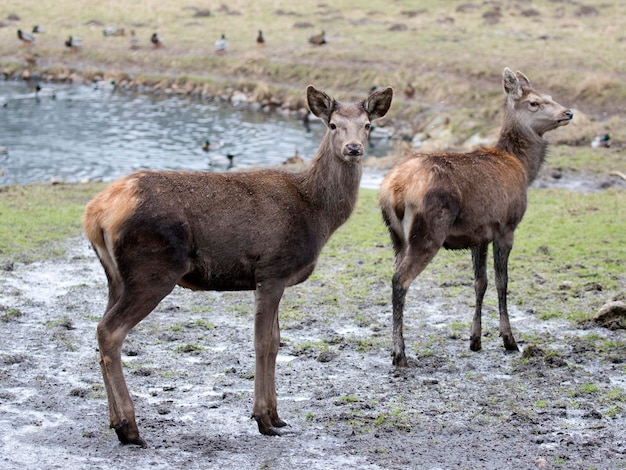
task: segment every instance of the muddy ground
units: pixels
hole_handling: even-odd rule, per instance
[[[7,267],[0,277],[0,468],[42,468],[331,469],[348,468],[370,469],[525,468],[610,469],[626,467],[626,434],[624,350],[609,347],[614,340],[623,345],[623,332],[556,321],[539,321],[533,309],[510,306],[513,328],[523,353],[505,354],[497,334],[496,303],[488,292],[482,352],[470,353],[467,339],[473,299],[471,280],[463,280],[467,295],[445,297],[426,272],[414,283],[408,297],[405,324],[409,368],[397,371],[390,362],[390,302],[371,299],[388,298],[388,279],[376,284],[380,290],[359,301],[342,302],[341,289],[352,289],[329,282],[340,267],[334,259],[322,256],[316,275],[305,284],[288,289],[281,305],[281,343],[277,371],[280,416],[290,424],[282,437],[261,436],[250,418],[254,375],[252,293],[194,293],[179,288],[128,336],[124,350],[127,380],[134,400],[140,429],[150,447],[122,446],[108,426],[107,405],[98,363],[94,328],[105,307],[106,287],[102,269],[83,237],[72,241],[66,260]],[[337,290],[337,302],[320,301],[319,292],[332,294]],[[535,337],[540,347],[519,339],[523,331],[525,337]]]

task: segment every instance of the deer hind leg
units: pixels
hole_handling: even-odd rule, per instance
[[[488,281],[486,271],[486,265],[488,250],[488,243],[471,248],[474,273],[474,285],[476,300],[475,309],[470,334],[470,349],[473,351],[478,351],[482,348],[481,341],[482,330],[481,319],[482,309],[484,296],[487,288]]]
[[[100,366],[107,394],[109,410],[110,426],[115,430],[120,442],[124,444],[135,444],[143,447],[147,446],[146,442],[140,437],[136,421],[133,403],[129,393],[123,373],[121,357],[122,344],[130,330],[151,312],[165,296],[171,292],[176,284],[177,276],[169,271],[161,277],[151,276],[149,287],[141,287],[135,284],[126,283],[123,287],[114,282],[109,285],[110,297],[109,305],[97,328],[97,336],[100,354]],[[137,281],[146,271],[144,266],[128,277]]]
[[[392,364],[398,367],[407,367],[408,363],[405,353],[405,345],[403,335],[403,314],[406,295],[413,280],[422,272],[435,256],[443,244],[450,223],[449,214],[446,212],[441,214],[441,218],[430,226],[426,226],[426,220],[418,213],[413,220],[407,237],[408,243],[404,253],[399,253],[396,266],[396,270],[392,278],[392,295],[393,339]]]
[[[508,264],[508,259],[513,243],[513,231],[509,234],[494,241],[494,255],[495,279],[498,296],[499,308],[499,324],[500,336],[502,337],[505,350],[510,351],[519,351],[519,349],[513,335],[509,320],[507,304]]]
[[[285,288],[284,283],[263,282],[257,284],[255,295],[255,310],[254,343],[256,361],[253,406],[252,416],[257,422],[259,433],[266,435],[280,435],[280,432],[276,429],[288,425],[278,416],[275,380],[276,359],[279,347],[280,339],[278,316],[279,303]]]

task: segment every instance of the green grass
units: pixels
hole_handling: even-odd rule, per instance
[[[618,293],[625,291],[626,277],[622,264],[626,256],[626,191],[610,190],[593,193],[580,193],[557,189],[530,189],[527,214],[517,231],[509,269],[509,303],[535,310],[540,319],[560,318],[575,321],[590,318],[601,305]],[[282,305],[290,311],[294,321],[310,312],[316,312],[320,303],[325,305],[321,320],[330,321],[334,313],[348,305],[385,305],[390,303],[390,280],[393,273],[394,255],[377,206],[377,191],[362,189],[357,207],[350,220],[334,234],[320,256],[318,267],[311,280],[287,291]],[[63,255],[67,239],[81,235],[81,216],[86,202],[102,188],[102,184],[73,184],[69,185],[31,185],[0,188],[0,263],[53,259]],[[432,287],[425,295],[460,298],[467,300],[469,316],[473,302],[471,258],[468,252],[448,252],[443,249],[421,275],[419,280]],[[497,305],[492,271],[490,267],[490,283],[485,301],[487,305]],[[302,292],[315,292],[315,302],[304,304],[299,300]],[[249,314],[250,306],[235,304],[230,310],[238,314]],[[200,321],[195,326],[211,329],[212,325]],[[362,345],[366,349],[376,345]],[[365,314],[362,321],[369,322]]]
[[[85,204],[103,185],[99,184],[61,185],[40,185],[0,187],[0,264],[15,260],[24,261],[53,258],[60,255],[66,247],[61,242],[72,236],[77,236],[81,229],[81,219]]]
[[[19,319],[23,316],[23,312],[16,308],[2,308],[0,311],[0,321],[7,323],[11,321]]]

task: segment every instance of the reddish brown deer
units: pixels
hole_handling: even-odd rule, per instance
[[[256,359],[252,418],[256,419],[261,434],[279,435],[278,428],[287,425],[278,415],[275,385],[275,366],[279,343],[278,307],[285,288],[306,280],[313,271],[320,251],[333,232],[348,219],[356,203],[362,171],[362,163],[371,121],[385,116],[392,101],[392,88],[374,93],[360,103],[338,102],[309,85],[307,95],[309,109],[327,125],[327,131],[309,168],[297,174],[271,169],[257,171],[222,173],[139,171],[115,182],[88,203],[84,216],[84,228],[105,270],[109,288],[108,305],[97,329],[101,368],[108,399],[110,422],[121,442],[146,446],[137,427],[133,404],[124,379],[121,360],[122,343],[131,329],[151,312],[177,285],[196,290],[255,290],[254,344]]]
[[[486,264],[489,243],[493,242],[495,276],[499,305],[499,328],[506,350],[517,351],[518,347],[511,330],[507,309],[508,257],[513,245],[514,231],[524,215],[527,202],[527,188],[537,176],[546,154],[547,144],[542,135],[546,132],[569,123],[574,113],[555,102],[551,97],[533,89],[528,78],[520,72],[514,73],[506,67],[503,73],[503,85],[506,96],[502,126],[498,142],[494,148],[481,148],[467,154],[451,153],[416,154],[390,171],[381,184],[379,200],[384,221],[388,228],[396,256],[396,269],[392,279],[393,341],[392,361],[395,366],[407,367],[403,334],[403,315],[406,293],[411,283],[433,259],[442,246],[447,249],[471,249],[474,270],[476,303],[470,335],[470,350],[477,351],[481,349],[481,310],[487,285]]]

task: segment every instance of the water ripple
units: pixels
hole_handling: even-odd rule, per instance
[[[323,126],[317,126],[308,134],[299,121],[242,108],[202,103],[185,98],[142,95],[138,93],[97,90],[87,86],[49,85],[56,91],[56,98],[46,97],[36,98],[28,83],[0,81],[0,96],[6,99],[7,107],[0,107],[0,146],[8,148],[8,155],[0,156],[0,185],[48,182],[51,178],[70,182],[97,179],[112,180],[139,168],[210,171],[209,156],[200,148],[205,139],[222,146],[211,153],[236,154],[235,163],[244,166],[266,166],[280,164],[297,151],[307,159],[313,156],[323,135]],[[382,155],[387,149],[376,148]]]

